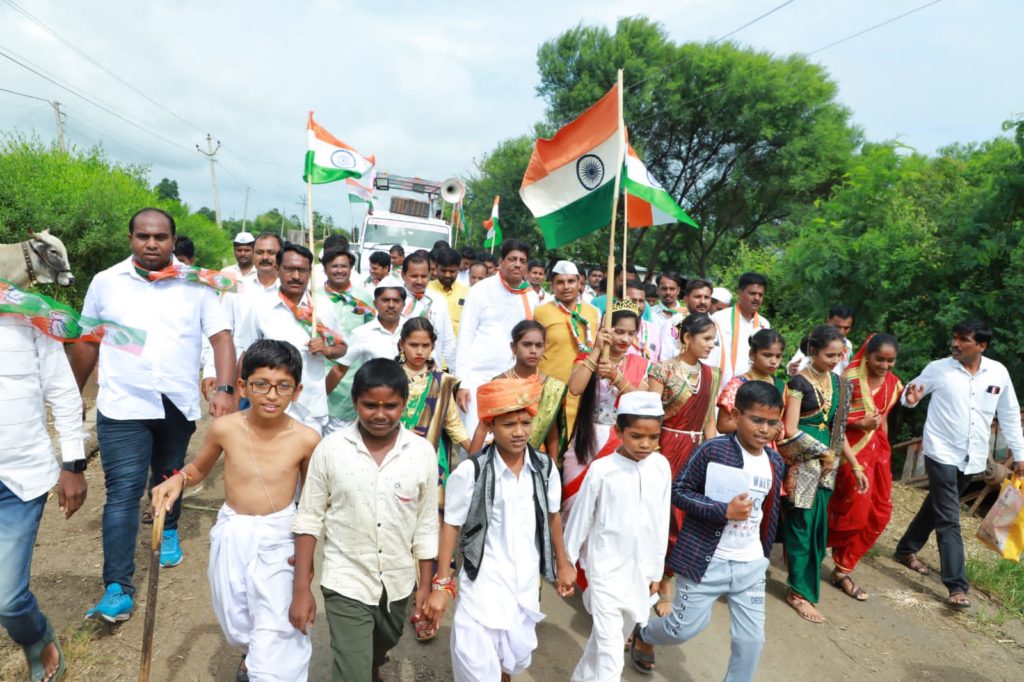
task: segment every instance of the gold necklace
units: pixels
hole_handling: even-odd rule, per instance
[[[699,391],[702,383],[702,374],[699,361],[696,365],[691,365],[680,359],[679,363],[683,371],[684,381],[690,390],[692,395],[696,395]]]
[[[810,382],[821,407],[824,419],[826,423],[828,422],[832,398],[832,380],[829,372],[822,373],[818,371],[812,366],[808,364],[806,376],[811,380]]]
[[[756,370],[752,369],[745,374],[749,380],[760,381],[774,385],[774,377],[771,375],[758,373]]]

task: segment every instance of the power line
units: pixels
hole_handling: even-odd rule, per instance
[[[910,15],[925,9],[942,1],[943,0],[932,0],[932,1],[903,13],[885,20],[879,23],[848,36],[835,41],[808,53],[804,56],[810,56],[821,52],[865,34]]]
[[[0,56],[10,61],[81,99],[86,102],[124,122],[166,143],[191,154],[191,150],[168,138],[120,114],[106,106],[97,102],[67,85],[63,84],[11,55],[15,54],[7,48],[0,46]]]
[[[794,0],[788,0],[749,21],[718,38],[710,43],[713,45],[717,44],[743,30],[757,23],[794,2]],[[654,77],[665,77],[665,72],[672,67],[684,61],[687,57],[684,56],[659,69],[660,73],[645,78],[633,83],[626,89],[631,91],[638,87],[648,80]]]
[[[40,97],[0,87],[0,91],[32,99],[49,103],[50,100]]]
[[[1,0],[28,20],[35,24],[80,56],[158,108],[165,113],[198,130],[199,126],[189,121],[163,105],[102,64],[64,37],[35,17],[12,0]]]

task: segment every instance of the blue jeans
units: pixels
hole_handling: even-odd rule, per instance
[[[666,646],[686,642],[700,633],[708,625],[713,607],[719,596],[727,595],[730,614],[731,654],[725,681],[730,682],[749,682],[753,680],[765,639],[765,577],[769,562],[766,558],[745,562],[725,560],[713,557],[700,583],[676,576],[676,592],[672,612],[664,618],[651,618],[647,626],[642,629],[640,637],[643,641],[656,646]]]
[[[35,597],[29,589],[30,570],[34,546],[44,505],[46,500],[46,493],[30,501],[23,501],[0,482],[0,584],[0,622],[14,641],[23,646],[29,646],[41,640],[45,633],[47,623]]]
[[[135,590],[132,580],[135,569],[135,552],[140,523],[139,501],[147,491],[147,484],[151,476],[153,481],[161,482],[183,466],[189,441],[195,430],[195,423],[188,420],[165,396],[163,402],[166,417],[159,419],[122,420],[111,419],[97,412],[97,431],[107,496],[103,514],[103,580],[105,587],[118,582],[126,594],[133,595]],[[176,529],[180,511],[180,497],[165,518],[165,530]]]

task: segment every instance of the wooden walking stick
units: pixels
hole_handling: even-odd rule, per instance
[[[154,517],[152,526],[151,549],[142,648],[142,654],[138,682],[149,682],[152,659],[156,612],[162,538],[166,511],[161,509]]]

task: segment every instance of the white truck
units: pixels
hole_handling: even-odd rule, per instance
[[[365,275],[369,270],[369,256],[376,251],[388,252],[392,246],[397,244],[402,246],[406,254],[419,249],[431,250],[435,242],[442,240],[451,244],[451,228],[447,223],[439,219],[425,218],[383,211],[376,211],[365,217],[356,239],[352,247],[357,255],[359,272]]]

